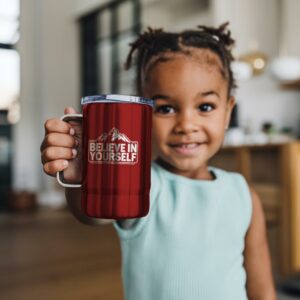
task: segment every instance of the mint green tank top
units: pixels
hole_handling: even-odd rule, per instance
[[[250,223],[252,211],[250,191],[244,179],[241,175],[224,171],[216,168],[209,168],[216,175],[214,180],[199,180],[191,179],[168,172],[157,164],[153,162],[151,172],[150,211],[147,216],[139,219],[128,229],[121,228],[118,223],[113,223],[120,237],[122,254],[122,273],[125,296],[126,300],[242,300],[247,299],[246,290],[246,274],[243,265],[244,260],[243,256],[245,235]]]

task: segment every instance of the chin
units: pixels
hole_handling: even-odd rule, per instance
[[[168,158],[164,158],[160,156],[159,158],[158,156],[158,161],[166,168],[172,171],[187,172],[192,172],[198,170],[206,165],[205,161],[200,160],[196,159],[173,159],[169,157]]]
[[[181,162],[178,166],[178,168],[177,169],[182,172],[191,172],[196,171],[204,167],[205,165],[204,163],[188,162]]]

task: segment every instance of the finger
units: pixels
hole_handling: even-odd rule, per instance
[[[51,133],[46,135],[40,147],[40,152],[43,152],[46,148],[51,147],[57,147],[74,148],[78,148],[79,143],[78,139],[74,137],[67,134],[53,133]]]
[[[45,148],[50,147],[58,147],[75,148],[77,147],[79,142],[72,136],[68,134],[54,133],[50,133],[46,135],[41,146],[41,148],[42,152]]]
[[[44,164],[43,169],[46,174],[53,176],[55,176],[57,172],[58,172],[62,171],[68,167],[68,161],[66,160],[56,160]]]
[[[80,128],[79,131],[81,128],[81,120],[79,119],[75,120],[73,120],[68,123],[75,129],[75,133],[78,132],[78,128]],[[64,109],[64,113],[67,114],[78,114],[78,112],[72,107],[67,107]]]
[[[74,134],[74,130],[73,130],[71,125],[66,122],[62,121],[58,119],[50,119],[46,121],[44,125],[46,134],[47,133],[53,132],[62,133],[67,133],[72,135]]]
[[[64,110],[64,114],[77,114],[78,112],[72,107],[66,107]]]
[[[64,160],[69,160],[75,158],[77,155],[77,150],[73,148],[53,147],[48,147],[43,151],[41,157],[43,165],[44,164],[51,161],[63,159]]]

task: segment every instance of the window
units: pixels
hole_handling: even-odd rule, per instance
[[[8,206],[9,196],[9,191],[11,190],[12,180],[12,127],[11,123],[16,123],[19,118],[19,107],[18,103],[20,88],[20,60],[19,55],[15,48],[15,46],[19,38],[19,13],[20,9],[19,4],[19,0],[0,0],[0,210],[4,209]]]
[[[13,45],[18,41],[19,37],[19,33],[18,29],[19,25],[19,20],[18,22],[20,8],[19,5],[19,0],[0,0],[0,43],[8,45]]]
[[[0,47],[0,63],[1,67],[0,76],[0,109],[8,109],[12,102],[16,101],[18,99],[19,93],[20,82],[19,78],[20,68],[19,54],[15,50],[1,49]]]
[[[140,2],[137,0],[121,0],[115,1],[80,19],[81,35],[82,65],[82,95],[113,93],[132,94],[134,91],[134,71],[125,71],[123,66],[129,49],[129,44],[140,31]]]
[[[19,15],[20,9],[19,4],[19,0],[0,0],[0,67],[0,110],[8,110],[8,119],[11,123],[15,123],[18,118],[16,111],[20,90],[20,60],[18,52],[15,50],[15,46],[19,38]]]

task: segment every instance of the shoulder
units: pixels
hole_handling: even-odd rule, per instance
[[[219,191],[222,195],[222,197],[226,197],[230,202],[231,207],[232,205],[232,210],[238,211],[238,213],[242,215],[243,223],[243,227],[246,231],[250,224],[252,216],[253,202],[252,197],[252,190],[247,182],[245,178],[242,174],[235,172],[228,171],[214,167],[210,169],[215,173],[215,175],[220,182],[219,187],[220,185],[220,191]]]
[[[259,194],[257,193],[252,185],[248,185],[250,196],[252,211],[251,215],[251,219],[250,223],[249,230],[253,227],[253,224],[259,224],[259,226],[264,226],[265,220],[263,208],[261,200]]]
[[[245,184],[246,184],[249,191],[249,200],[251,207],[251,211],[248,230],[247,236],[250,232],[250,236],[255,235],[259,232],[257,230],[265,227],[265,220],[263,208],[260,197],[252,185],[249,185],[245,179]]]
[[[232,188],[237,191],[247,195],[250,196],[250,189],[247,182],[245,178],[242,174],[236,172],[226,171],[226,170],[213,167],[210,167],[210,170],[214,173],[216,178],[220,181],[222,182],[223,186],[228,188]]]
[[[250,233],[252,230],[254,235],[256,231],[255,228],[263,228],[265,225],[265,220],[263,208],[261,201],[261,200],[258,194],[252,186],[249,187],[250,190],[252,207],[252,214],[251,223],[249,229]]]

